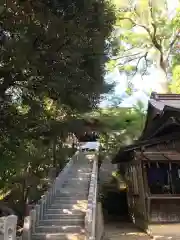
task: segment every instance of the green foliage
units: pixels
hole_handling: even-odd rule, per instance
[[[175,93],[180,94],[180,65],[176,65],[173,69],[173,76],[172,80],[170,84],[170,89],[172,93]]]
[[[0,163],[0,187],[4,192],[9,191],[14,203],[18,202],[22,207],[19,211],[23,216],[26,200],[33,201],[33,189],[42,192],[43,186],[48,184],[46,179],[49,171],[53,166],[59,172],[64,165],[67,157],[73,155],[65,143],[70,133],[74,132],[74,121],[78,115],[95,108],[100,99],[100,94],[108,92],[112,87],[104,82],[104,71],[105,55],[104,50],[105,40],[110,34],[115,17],[113,8],[108,1],[56,1],[10,1],[1,4],[0,17],[0,46],[1,50],[0,79]]]
[[[117,8],[117,13],[116,15],[117,19],[114,32],[110,40],[112,48],[112,56],[109,63],[107,65],[108,70],[112,71],[113,67],[118,67],[120,72],[125,72],[130,79],[137,73],[142,75],[149,74],[149,67],[153,64],[159,70],[164,73],[164,77],[169,70],[168,66],[169,58],[175,51],[179,37],[180,17],[180,12],[178,7],[175,11],[175,14],[170,16],[167,7],[167,1],[161,1],[161,3],[154,0],[153,1],[143,0],[144,1],[139,0],[133,5],[126,1],[119,1]],[[162,86],[162,91],[167,91],[167,87],[168,81],[165,86]],[[119,48],[115,43],[119,43]],[[114,45],[116,50],[113,51]]]
[[[93,116],[100,121],[101,125],[101,128],[99,128],[100,134],[100,140],[101,142],[109,152],[110,153],[116,153],[120,146],[131,143],[134,140],[138,138],[138,137],[141,133],[143,129],[145,120],[146,112],[144,108],[144,106],[142,102],[140,102],[132,108],[123,108],[115,107],[104,109],[102,109],[93,113]]]
[[[175,93],[179,94],[180,92],[180,59],[179,50],[177,47],[177,51],[174,54],[172,61],[172,68],[171,66],[172,74],[172,80],[169,85],[170,91],[173,93]]]

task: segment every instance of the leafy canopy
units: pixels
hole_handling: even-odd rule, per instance
[[[107,65],[110,72],[116,67],[121,71],[126,73],[130,80],[135,74],[139,74],[142,76],[149,73],[150,67],[153,65],[157,70],[161,71],[162,82],[166,82],[164,88],[167,88],[167,77],[165,76],[170,69],[170,60],[176,49],[179,38],[180,16],[179,8],[174,7],[174,12],[170,14],[168,8],[168,1],[159,1],[139,0],[135,3],[133,0],[131,4],[124,1],[119,1],[117,8],[117,19],[112,37],[110,39],[112,49],[111,50],[111,59]]]
[[[13,184],[21,191],[13,199],[23,205],[20,197],[23,196],[26,203],[29,189],[41,188],[43,179],[48,176],[48,171],[54,166],[58,172],[63,166],[69,153],[66,147],[66,140],[73,131],[72,125],[76,116],[95,108],[100,100],[101,94],[108,92],[111,86],[104,82],[104,65],[106,57],[104,52],[105,46],[105,39],[109,37],[115,19],[114,10],[109,1],[78,1],[74,0],[66,1],[17,0],[19,1],[8,0],[0,3],[0,46],[1,50],[0,63],[0,150],[0,188],[12,190]],[[65,155],[63,150],[67,150]]]

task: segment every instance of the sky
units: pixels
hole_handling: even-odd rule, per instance
[[[148,93],[151,91],[158,91],[158,87],[156,79],[160,77],[160,73],[154,68],[152,67],[150,70],[150,75],[142,77],[144,78],[142,79],[140,75],[136,75],[132,80],[135,90],[133,94],[129,97],[125,92],[125,91],[127,87],[127,78],[125,74],[119,73],[118,69],[114,69],[114,71],[106,76],[106,80],[109,82],[114,81],[116,84],[113,94],[124,99],[120,105],[122,107],[132,107],[136,102],[140,100],[140,101],[144,102],[145,106],[147,106],[148,100]],[[176,8],[179,1],[177,0],[168,0],[168,3],[169,17],[173,17]],[[107,106],[109,105],[108,101],[103,101],[101,104],[102,107]]]

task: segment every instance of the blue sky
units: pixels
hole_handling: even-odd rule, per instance
[[[116,84],[113,95],[117,96],[123,99],[122,103],[119,105],[122,107],[131,107],[137,103],[138,101],[142,101],[146,105],[147,105],[148,99],[148,94],[151,90],[154,91],[158,91],[158,86],[156,82],[156,78],[158,77],[158,72],[154,69],[153,68],[150,70],[151,74],[147,76],[143,76],[143,80],[140,75],[137,74],[132,80],[132,82],[134,86],[134,93],[130,96],[128,96],[125,92],[127,88],[127,78],[125,74],[119,73],[118,69],[116,69],[105,78],[109,82],[115,82]],[[108,101],[104,100],[101,104],[101,106],[105,106],[109,105]]]

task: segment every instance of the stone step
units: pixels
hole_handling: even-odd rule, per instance
[[[76,178],[78,177],[78,175],[88,176],[93,172],[91,171],[87,171],[78,170],[71,172],[66,175],[66,176],[70,176]]]
[[[65,208],[63,209],[48,209],[46,213],[47,214],[81,214],[86,212],[86,210],[84,209],[69,209]]]
[[[83,173],[77,173],[77,174],[73,176],[69,176],[69,178],[65,180],[68,181],[66,180],[80,181],[85,181],[91,178],[91,174]]]
[[[76,176],[71,178],[70,180],[74,181],[78,181],[81,180],[82,181],[90,179],[90,176],[86,176],[86,175],[82,177],[78,177]]]
[[[74,200],[79,199],[87,199],[88,195],[88,191],[87,193],[82,193],[80,194],[76,192],[76,193],[71,194],[73,193],[58,193],[60,194],[56,195],[55,200],[66,199],[76,199]]]
[[[78,192],[74,189],[70,189],[74,191],[70,192],[69,190],[65,189],[62,188],[61,190],[56,193],[56,197],[55,198],[65,197],[69,197],[68,198],[73,196],[74,197],[83,197],[88,196],[88,191],[86,192]]]
[[[90,180],[89,176],[88,178],[82,178],[80,177],[76,179],[69,179],[64,182],[67,183],[67,182],[70,183],[88,183]]]
[[[83,223],[82,225],[74,225],[58,226],[40,226],[36,227],[35,232],[40,233],[40,232],[43,233],[85,233],[85,231],[83,227]]]
[[[75,200],[87,200],[87,194],[85,195],[86,194],[82,195],[71,195],[73,196],[69,195],[70,196],[66,195],[60,195],[59,197],[59,195],[55,197],[54,202],[62,200],[62,201]]]
[[[89,182],[75,182],[69,181],[63,184],[63,188],[68,187],[81,187],[85,188],[89,187]]]
[[[75,167],[77,168],[73,168],[72,171],[68,172],[67,175],[69,175],[79,172],[84,173],[88,173],[92,172],[92,168],[87,168]]]
[[[75,214],[67,214],[69,213],[65,214],[62,213],[60,214],[55,213],[57,214],[45,214],[44,219],[44,220],[48,219],[52,220],[50,219],[74,219],[85,218],[85,213],[82,212],[78,214],[77,213]]]
[[[91,173],[83,173],[79,172],[77,173],[72,175],[68,175],[68,179],[65,180],[67,180],[73,178],[75,178],[80,179],[78,178],[86,179],[90,179],[91,175]]]
[[[75,190],[76,188],[77,192],[79,190],[83,191],[81,190],[85,191],[88,191],[89,187],[89,184],[78,184],[76,183],[72,184],[74,183],[69,184],[71,183],[66,183],[65,185],[64,183],[62,187],[65,188],[69,189],[69,188],[73,189],[72,188]]]
[[[68,225],[73,226],[77,226],[81,225],[80,226],[84,224],[85,218],[84,220],[83,216],[80,217],[75,219],[49,219],[41,220],[39,223],[40,226],[70,226]]]
[[[67,175],[68,177],[69,178],[65,180],[67,180],[72,178],[76,179],[74,178],[78,179],[82,178],[83,179],[90,179],[91,177],[91,173],[84,173],[78,172],[78,173],[71,175]]]
[[[89,186],[85,188],[86,187],[76,187],[78,188],[74,187],[68,186],[65,188],[63,188],[60,190],[67,189],[65,190],[71,193],[71,196],[76,195],[82,195],[87,196],[89,192]],[[59,196],[59,194],[56,195]]]
[[[75,174],[71,175],[68,174],[68,176],[72,176],[76,177],[83,176],[90,176],[92,172],[83,172],[77,171]]]
[[[88,194],[89,187],[85,189],[76,189],[72,187],[65,187],[67,188],[62,188],[58,190],[57,191],[56,197],[57,196],[60,194],[58,193],[62,194],[60,193],[65,194],[63,193],[74,195],[79,195]]]
[[[74,165],[72,169],[69,171],[72,172],[78,170],[85,171],[86,170],[91,171],[92,169],[93,168],[89,165],[88,164],[86,165],[83,164],[83,167],[80,163],[79,165]]]
[[[32,235],[32,240],[84,240],[86,239],[85,234],[81,233],[75,233],[71,232],[73,233],[56,233],[52,234],[54,233],[49,234],[45,233],[36,233]]]
[[[86,199],[82,198],[80,199],[68,198],[64,199],[62,198],[58,198],[60,199],[55,199],[55,202],[54,200],[53,205],[63,204],[67,204],[65,203],[70,204],[68,203],[72,204],[76,204],[80,203],[85,202],[87,201],[87,197]]]
[[[91,167],[87,165],[82,167],[82,165],[74,165],[73,168],[69,169],[68,173],[66,174],[73,173],[79,171],[85,171],[83,172],[88,171],[86,172],[91,171],[92,171],[92,167]]]
[[[68,209],[74,209],[75,207],[83,205],[83,206],[86,205],[87,205],[87,199],[86,201],[71,203],[66,202],[68,203],[60,203],[62,202],[57,203],[53,203],[50,207],[49,209],[65,209],[63,208]]]
[[[64,189],[65,190],[69,190],[69,187],[72,191],[72,188],[79,187],[81,187],[86,188],[90,186],[90,182],[82,183],[80,183],[74,182],[75,183],[71,182],[69,183],[68,181],[67,183],[63,183],[60,187],[61,188],[57,188],[57,190],[61,190],[60,191]],[[76,190],[75,188],[74,190]],[[65,189],[66,188],[68,189]]]

